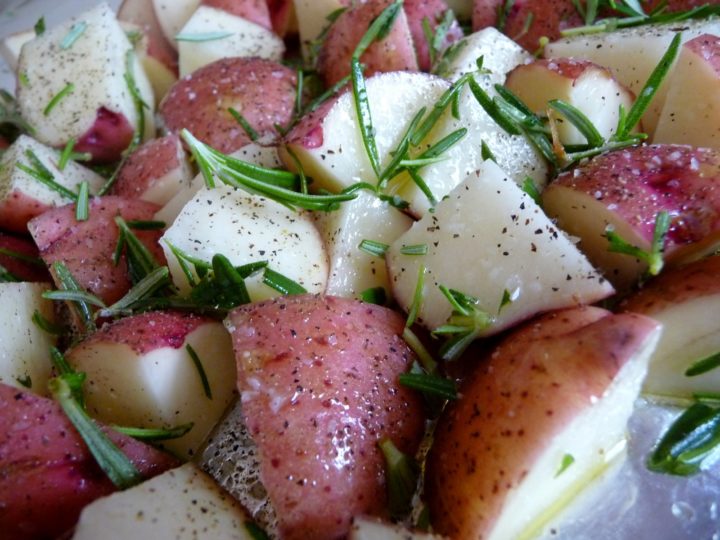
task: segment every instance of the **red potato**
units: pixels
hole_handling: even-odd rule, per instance
[[[339,16],[329,29],[318,57],[318,70],[324,78],[327,85],[333,85],[349,74],[352,55],[357,45],[377,16],[390,4],[392,0],[368,0],[367,2],[350,7]],[[372,44],[361,57],[361,63],[366,66],[365,73],[367,77],[380,72],[403,71],[418,71],[418,64],[408,19],[403,9],[397,17],[391,30],[385,38]]]
[[[425,490],[435,532],[453,538],[470,538],[500,540],[534,537],[547,519],[608,465],[614,449],[625,438],[625,428],[647,367],[648,358],[658,338],[659,324],[649,318],[632,314],[613,315],[599,308],[585,307],[551,313],[528,323],[508,335],[462,384],[459,399],[446,409],[439,421],[426,467]],[[564,457],[570,455],[573,463],[560,473]]]
[[[266,142],[277,139],[276,125],[285,126],[289,124],[294,114],[297,81],[295,71],[278,63],[257,58],[228,58],[219,60],[201,68],[192,74],[178,81],[160,104],[159,111],[165,126],[171,132],[178,132],[185,127],[199,139],[224,153],[230,153],[250,143],[250,137],[228,110],[231,107],[237,110]]]
[[[663,324],[662,336],[651,359],[649,372],[644,384],[644,392],[662,396],[691,398],[694,393],[715,393],[720,383],[720,369],[711,369],[691,375],[686,374],[687,370],[702,360],[720,352],[720,322],[716,315],[720,310],[720,256],[712,256],[681,267],[670,269],[648,283],[638,292],[622,302],[620,309],[649,316]]]
[[[167,136],[151,140],[145,143],[129,155],[119,171],[111,192],[113,195],[144,200],[160,205],[164,205],[179,191],[190,184],[192,177],[192,172],[180,139],[175,133]]]
[[[219,9],[233,15],[241,17],[265,28],[271,30],[273,29],[267,2],[264,0],[202,0],[201,5],[207,6]]]
[[[238,367],[238,381],[245,421],[261,454],[261,478],[276,511],[282,536],[288,539],[326,539],[342,537],[350,531],[352,516],[364,514],[383,516],[387,513],[383,458],[377,446],[379,440],[388,436],[403,452],[414,453],[422,433],[423,418],[419,396],[398,385],[397,376],[408,369],[414,356],[400,336],[403,328],[403,319],[391,310],[353,300],[319,296],[293,296],[241,307],[231,313],[225,323],[231,331]]]
[[[293,0],[267,0],[269,10],[272,24],[272,28],[279,36],[284,37],[288,35],[297,33],[298,29],[298,25],[295,7]]]
[[[124,115],[112,111],[102,106],[96,113],[96,118],[91,128],[80,137],[75,145],[74,150],[82,153],[86,152],[92,154],[94,163],[111,163],[118,160],[121,156],[123,151],[128,147],[133,138],[135,129]]]
[[[449,8],[445,0],[406,0],[403,5],[415,48],[419,70],[430,71],[432,67],[428,41],[423,28],[425,19],[433,33]],[[449,28],[438,53],[440,53],[453,43],[463,37],[463,33],[457,21],[453,21]]]
[[[64,262],[79,284],[109,305],[118,300],[130,289],[131,285],[124,255],[118,265],[114,265],[112,259],[118,237],[118,229],[114,221],[115,216],[120,215],[126,220],[152,220],[160,206],[152,203],[112,196],[91,199],[89,210],[89,220],[78,222],[75,217],[75,205],[71,204],[48,211],[34,219],[27,226],[39,249],[42,258],[49,267],[56,261]],[[161,264],[166,260],[157,242],[163,231],[134,231],[136,235],[148,248]]]
[[[56,402],[0,383],[0,529],[4,538],[16,540],[60,537],[72,528],[85,505],[102,496],[112,493],[116,489],[97,464],[79,435]],[[144,478],[149,478],[180,464],[176,459],[132,438],[104,428],[105,432],[136,466]]]
[[[607,278],[619,289],[625,289],[634,283],[648,265],[628,255],[609,252],[605,229],[610,224],[620,237],[635,246],[650,252],[657,214],[667,210],[672,220],[664,247],[664,260],[675,265],[715,250],[720,239],[720,153],[710,149],[676,145],[647,145],[601,155],[575,170],[562,174],[543,193],[544,210],[552,217],[557,218],[559,226],[570,234],[580,238],[580,247],[594,265],[604,271]]]
[[[46,266],[40,261],[38,249],[34,243],[27,239],[0,232],[0,265],[9,272],[23,281],[34,282],[49,282],[51,279]],[[23,256],[37,259],[40,264],[35,264],[5,253],[4,250],[22,255]]]

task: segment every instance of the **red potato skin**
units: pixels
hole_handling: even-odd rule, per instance
[[[177,78],[178,72],[178,56],[176,51],[166,39],[158,21],[152,2],[145,0],[124,0],[118,11],[118,20],[128,22],[140,26],[148,40],[148,45],[147,54],[156,59],[165,66],[169,68]]]
[[[11,232],[23,234],[27,234],[27,225],[30,220],[51,209],[50,206],[20,191],[14,190],[7,194],[5,198],[0,201],[0,228]]]
[[[293,129],[285,136],[285,143],[299,146],[310,149],[317,148],[323,145],[324,139],[322,123],[324,119],[340,97],[345,92],[339,92],[336,97],[326,100],[319,108],[312,112],[303,116]]]
[[[42,262],[40,265],[35,265],[12,256],[0,253],[0,265],[22,281],[33,282],[51,282],[51,277],[46,267]],[[39,259],[39,252],[35,244],[28,239],[0,232],[0,249],[5,249],[25,256]]]
[[[125,345],[132,349],[137,355],[144,355],[155,350],[167,347],[177,349],[183,346],[188,335],[203,325],[214,321],[208,318],[188,313],[165,311],[154,311],[126,317],[104,326],[66,353],[71,365],[73,353],[83,348],[92,347],[99,343],[115,343]]]
[[[80,222],[75,219],[75,205],[71,204],[51,210],[32,220],[27,226],[39,249],[41,257],[49,267],[56,261],[63,261],[82,287],[97,296],[109,305],[120,299],[131,287],[124,255],[117,266],[113,264],[112,259],[118,237],[118,229],[114,219],[118,214],[126,220],[152,220],[160,206],[148,202],[114,196],[93,198],[90,203],[89,220]],[[165,264],[164,254],[158,243],[162,231],[134,231],[136,235],[148,248],[160,264]]]
[[[164,137],[153,139],[143,144],[130,154],[119,171],[115,182],[111,190],[111,194],[129,198],[141,199],[144,193],[153,187],[155,181],[159,180],[172,171],[182,165],[181,161],[183,150],[180,139],[175,133]]]
[[[651,244],[657,214],[663,210],[668,211],[672,219],[665,243],[664,255],[668,262],[680,259],[686,251],[694,251],[717,242],[720,235],[720,151],[706,148],[695,148],[683,145],[658,144],[640,146],[601,155],[574,171],[561,174],[548,190],[566,186],[592,195],[596,199],[616,204],[615,212],[621,216]]]
[[[10,540],[55,539],[70,530],[76,522],[83,507],[99,497],[109,494],[117,490],[97,464],[79,435],[56,402],[0,383],[0,528],[3,538]],[[102,429],[136,466],[144,478],[150,478],[180,464],[176,459],[149,446],[107,428]]]
[[[404,323],[400,315],[388,309],[348,299],[307,295],[281,298],[238,308],[230,314],[226,323],[231,332],[238,366],[238,382],[246,423],[262,455],[261,478],[279,518],[282,537],[290,540],[312,538],[317,540],[343,538],[349,532],[353,515],[385,515],[387,511],[384,478],[384,460],[376,444],[384,437],[390,437],[400,449],[411,454],[415,452],[423,430],[422,406],[417,395],[399,385],[396,377],[408,369],[414,356],[400,336]]]
[[[392,0],[368,0],[367,2],[354,5],[341,14],[330,28],[318,56],[318,70],[329,87],[349,75],[352,56],[357,45],[367,31],[370,25],[381,12],[392,3]],[[403,10],[398,16],[390,32],[385,38],[370,45],[359,61],[366,67],[364,72],[367,77],[379,72],[402,71],[418,71],[419,69],[408,20]]]
[[[264,27],[269,30],[273,30],[268,6],[266,0],[202,0],[201,5],[211,7],[222,10],[230,14],[237,16]]]
[[[428,43],[423,28],[423,21],[427,19],[431,29],[435,30],[449,8],[444,0],[405,0],[404,7],[416,52],[419,69],[425,71],[430,71],[432,67]],[[452,22],[445,39],[441,47],[441,51],[463,37],[463,32],[456,20]]]
[[[185,128],[203,142],[224,153],[230,153],[252,142],[249,136],[228,111],[231,106],[239,111],[260,137],[276,140],[278,135],[275,125],[286,126],[291,122],[294,112],[297,80],[295,71],[278,63],[258,58],[225,58],[212,63],[179,80],[168,93],[159,106],[159,112],[168,131],[176,133]]]
[[[95,164],[111,163],[117,161],[122,158],[122,153],[131,143],[135,128],[129,122],[125,116],[102,107],[97,111],[95,123],[77,142],[74,148],[75,152],[86,152],[91,154]]]
[[[636,293],[621,302],[619,306],[620,311],[640,313],[652,317],[655,313],[660,313],[671,307],[700,298],[720,294],[720,256],[714,255],[676,268],[668,269],[647,283]]]
[[[485,538],[499,516],[505,495],[521,482],[543,450],[543,445],[538,443],[560,433],[577,414],[591,406],[593,396],[601,396],[627,360],[659,325],[655,321],[637,314],[614,315],[599,308],[585,307],[553,312],[529,322],[510,333],[463,383],[460,391],[461,397],[446,409],[439,421],[426,467],[425,490],[435,532],[453,538]]]
[[[284,37],[292,31],[294,16],[294,9],[293,0],[267,0],[267,4],[269,9],[273,29],[279,36]]]

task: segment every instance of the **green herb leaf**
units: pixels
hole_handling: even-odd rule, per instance
[[[680,415],[666,432],[648,460],[647,465],[650,470],[657,472],[683,476],[688,476],[701,471],[704,461],[708,458],[717,450],[720,443],[720,410],[701,403],[693,405]]]
[[[208,399],[212,400],[212,394],[209,382],[205,371],[202,363],[197,353],[194,349],[190,344],[186,344],[186,350],[190,357],[198,372],[203,388],[205,395]]]
[[[27,375],[25,375],[21,377],[16,377],[16,381],[22,386],[26,388],[32,388],[32,380],[30,376],[30,375],[25,374]]]
[[[701,375],[720,367],[720,352],[719,352],[693,363],[685,372],[685,376],[690,377]]]
[[[45,332],[54,336],[58,336],[63,334],[64,330],[62,326],[55,324],[42,315],[39,310],[35,309],[33,313],[32,318],[32,322],[39,328]]]
[[[242,274],[236,269],[224,255],[216,254],[212,260],[212,272],[204,276],[198,285],[193,288],[190,295],[190,299],[202,305],[207,305],[225,309],[229,309],[249,303],[250,299]]]
[[[648,264],[648,274],[652,276],[659,274],[662,269],[664,264],[662,255],[664,250],[664,242],[671,223],[669,214],[665,211],[662,211],[657,214],[656,218],[652,245],[650,251],[646,251],[638,247],[631,244],[615,233],[611,226],[608,226],[605,233],[609,243],[608,251],[629,255],[638,259],[644,261]]]
[[[79,184],[79,189],[76,204],[76,221],[86,221],[89,217],[89,184],[86,180]]]
[[[306,294],[307,290],[295,281],[269,268],[266,268],[263,275],[263,283],[284,295],[297,295]]]
[[[359,244],[358,248],[366,253],[376,257],[384,257],[386,253],[390,246],[387,244],[375,241],[365,239]]]
[[[454,400],[458,398],[457,389],[455,383],[451,380],[437,375],[433,375],[425,373],[411,373],[400,374],[399,379],[400,384],[404,386],[421,392],[426,395],[436,397],[447,400]]]
[[[148,248],[140,241],[121,216],[115,216],[115,222],[118,227],[120,233],[118,239],[115,258],[116,264],[119,259],[118,254],[125,250],[128,267],[129,276],[133,284],[137,284],[152,272],[160,266]]]
[[[69,32],[63,39],[60,43],[60,48],[64,50],[69,49],[77,40],[83,34],[87,27],[87,22],[81,21],[74,24],[71,28]]]
[[[362,55],[373,42],[384,39],[391,31],[397,17],[400,13],[402,9],[402,0],[396,0],[382,11],[370,25],[353,52],[353,58],[359,60]]]
[[[438,336],[444,335],[450,338],[443,345],[440,350],[441,357],[448,362],[459,358],[471,343],[486,329],[491,325],[494,319],[486,312],[477,308],[478,300],[471,296],[440,284],[439,288],[453,308],[453,312],[445,325],[435,329],[432,334]]]
[[[409,308],[408,317],[405,324],[405,328],[410,328],[416,321],[419,312],[420,312],[424,298],[424,287],[426,268],[423,264],[418,269],[417,279],[412,301],[412,302]]]
[[[232,107],[229,107],[228,110],[233,117],[243,129],[246,133],[250,139],[250,140],[254,142],[258,140],[259,135],[249,123],[237,110]]]
[[[132,437],[138,440],[151,442],[156,441],[161,441],[177,439],[185,435],[194,427],[193,422],[169,428],[146,428],[126,427],[114,425],[111,426],[115,431]]]
[[[375,133],[366,89],[365,80],[359,60],[354,58],[351,62],[351,77],[355,109],[362,140],[364,146],[371,166],[379,181],[381,173],[379,156],[375,140]]]
[[[82,386],[82,379],[76,376],[65,374],[50,380],[48,384],[50,391],[84,441],[100,467],[107,475],[116,487],[120,489],[127,489],[141,482],[142,478],[136,467],[87,414],[83,408],[73,396],[73,392]]]
[[[583,112],[571,104],[561,100],[556,99],[548,102],[549,106],[563,115],[586,139],[589,146],[594,147],[600,147],[606,142],[595,126]]]
[[[69,83],[62,89],[52,98],[43,111],[43,116],[48,116],[51,112],[58,104],[63,98],[70,94],[74,91],[75,87],[73,83]]]
[[[270,540],[270,538],[264,530],[252,521],[247,521],[243,523],[245,528],[252,540]]]
[[[522,186],[522,190],[533,199],[533,200],[538,206],[542,207],[542,199],[541,194],[536,185],[534,181],[531,177],[526,177],[524,181]]]
[[[225,39],[234,35],[234,32],[223,32],[220,31],[216,32],[188,33],[177,34],[174,41],[183,42],[203,42],[220,40]]]
[[[54,175],[49,170],[40,160],[36,155],[33,150],[27,149],[25,153],[26,157],[30,160],[31,168],[18,161],[15,166],[52,190],[74,202],[78,196],[69,189],[55,181]]]
[[[378,444],[385,459],[386,482],[388,494],[388,509],[392,518],[400,520],[406,517],[410,510],[413,497],[416,490],[420,472],[418,465],[412,457],[408,456],[399,450],[390,439],[384,438]]]
[[[40,36],[43,35],[46,29],[46,25],[44,17],[40,17],[37,21],[34,26],[34,31],[36,36]]]
[[[154,269],[130,289],[122,298],[112,305],[99,311],[98,317],[112,317],[120,315],[131,315],[134,309],[154,293],[167,287],[171,284],[168,266],[163,266]]]
[[[415,245],[402,246],[400,250],[401,254],[406,255],[418,256],[419,255],[426,255],[428,252],[428,248],[427,244],[421,244]]]
[[[361,292],[359,296],[362,301],[373,304],[383,306],[387,305],[387,292],[384,287],[374,287]]]
[[[570,454],[565,454],[562,459],[561,463],[555,475],[555,478],[559,477],[563,473],[572,465],[573,465],[575,461],[575,457]]]
[[[52,270],[55,277],[59,284],[60,291],[64,291],[88,294],[79,284],[65,264],[61,261],[55,261],[52,266]],[[77,299],[69,302],[70,307],[76,314],[86,333],[90,333],[96,329],[93,315],[92,304],[87,299]]]
[[[403,339],[414,353],[415,353],[424,371],[430,374],[436,374],[438,371],[437,363],[418,337],[410,328],[406,326],[403,331],[402,335]]]

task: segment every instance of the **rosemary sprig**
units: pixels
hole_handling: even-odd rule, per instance
[[[493,321],[493,317],[486,312],[478,309],[478,299],[440,284],[439,288],[453,308],[452,313],[446,324],[435,329],[432,335],[449,337],[440,350],[441,357],[448,362],[459,358],[471,343],[479,336],[481,332],[489,327]]]
[[[667,211],[661,211],[656,216],[653,234],[653,239],[650,250],[646,251],[629,243],[614,232],[611,226],[608,226],[605,233],[609,243],[608,251],[618,253],[629,255],[646,262],[648,265],[648,275],[653,276],[658,275],[664,266],[663,256],[665,240],[671,224],[671,219]]]

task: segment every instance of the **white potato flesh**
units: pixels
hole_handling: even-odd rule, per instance
[[[523,136],[509,135],[484,111],[468,87],[461,91],[459,99],[460,118],[455,118],[450,107],[444,114],[419,148],[421,152],[459,129],[467,129],[467,134],[441,155],[442,161],[420,168],[418,172],[436,200],[440,200],[465,179],[475,178],[484,161],[480,142],[484,141],[492,153],[497,163],[518,185],[522,185],[529,176],[540,192],[547,183],[548,169],[545,161]],[[422,217],[432,206],[429,198],[408,175],[404,174],[391,181],[389,191],[409,203],[409,210],[415,217]],[[483,81],[481,85],[490,86],[488,81]],[[496,94],[493,89],[490,94]]]
[[[337,192],[359,181],[377,182],[362,141],[352,91],[341,95],[320,122],[322,133],[322,144],[312,149],[296,143],[288,144],[288,148],[294,153],[307,174],[315,180],[315,187]],[[396,148],[416,113],[424,106],[429,111],[440,97],[449,87],[449,83],[437,77],[421,73],[394,72],[378,74],[367,79],[366,83],[368,100],[375,130],[375,140],[382,168],[391,161],[390,152]],[[286,166],[293,170],[297,168],[293,159],[281,149],[281,156]]]
[[[349,540],[440,540],[441,537],[427,533],[413,532],[400,525],[383,522],[374,518],[366,517],[358,517],[353,520],[352,527],[349,536]]]
[[[114,113],[124,116],[132,126],[138,126],[139,119],[135,102],[124,76],[128,68],[127,54],[133,47],[109,6],[104,3],[48,30],[23,46],[18,64],[18,72],[24,83],[18,85],[18,103],[23,117],[36,131],[39,140],[51,146],[62,146],[74,137],[78,141],[95,123],[97,111],[103,107]],[[143,101],[151,106],[155,103],[152,88],[137,57],[134,53],[129,64],[135,84]],[[155,134],[153,111],[144,109],[146,139]],[[45,114],[46,108],[69,84],[75,87],[58,101],[49,113]],[[75,24],[75,30],[85,28],[67,47],[59,46],[73,30]]]
[[[76,370],[86,373],[85,396],[88,413],[104,422],[124,426],[151,428],[169,428],[192,422],[193,428],[184,436],[163,442],[163,447],[186,459],[193,457],[235,397],[236,370],[230,337],[221,323],[212,322],[201,325],[185,337],[183,346],[176,348],[166,346],[144,353],[138,353],[127,345],[108,341],[81,344],[68,352],[67,359]],[[197,354],[206,375],[212,398],[207,397],[198,368],[184,345],[188,343]]]
[[[425,267],[426,271],[418,322],[432,330],[446,323],[453,310],[439,288],[440,284],[479,299],[478,308],[494,317],[493,322],[481,335],[491,335],[539,312],[593,302],[611,295],[614,289],[594,269],[568,238],[545,215],[529,196],[493,162],[487,161],[478,169],[477,176],[468,177],[437,205],[434,213],[428,213],[392,245],[387,254],[388,267],[395,297],[402,308],[408,310],[412,303],[420,268]],[[402,246],[427,244],[427,256],[402,255]],[[506,290],[513,302],[499,309]]]
[[[177,48],[177,43],[174,38],[200,5],[202,0],[152,0],[153,5],[157,19],[166,38],[173,47]]]
[[[327,283],[328,263],[322,240],[309,213],[291,211],[280,203],[225,186],[220,186],[212,189],[202,188],[185,207],[161,240],[174,283],[183,292],[188,292],[190,287],[186,277],[177,260],[168,247],[168,242],[193,257],[210,262],[215,254],[223,254],[236,266],[263,261],[267,261],[269,267],[303,286],[308,292],[319,293],[324,291]],[[277,291],[264,284],[261,273],[246,280],[248,291],[252,300],[257,301],[281,295]]]
[[[575,57],[588,59],[600,65],[611,69],[615,77],[638,96],[650,75],[668,48],[675,34],[681,31],[683,43],[704,33],[720,35],[720,21],[716,19],[707,19],[676,24],[652,25],[623,29],[608,33],[582,35],[559,40],[546,46],[543,53],[545,58]],[[666,77],[642,119],[643,132],[653,135],[664,103],[668,88],[668,82]]]
[[[444,54],[435,71],[440,76],[453,82],[457,80],[463,75],[477,70],[477,59],[483,56],[483,67],[491,71],[486,79],[488,86],[504,83],[506,74],[516,66],[530,62],[534,58],[515,42],[493,27],[488,27],[465,37],[452,45]]]
[[[105,182],[103,178],[91,170],[73,161],[68,161],[62,172],[58,168],[60,157],[59,152],[26,135],[21,135],[4,153],[0,161],[0,200],[4,200],[11,193],[18,192],[49,206],[60,206],[66,204],[70,201],[55,190],[45,185],[26,172],[17,167],[19,163],[31,169],[35,168],[27,155],[27,151],[31,151],[53,176],[55,182],[75,193],[82,182],[87,181],[91,193],[96,193]]]
[[[169,225],[173,223],[184,207],[205,184],[205,180],[202,174],[197,174],[189,183],[178,190],[175,194],[158,212],[155,216],[155,219],[162,221]],[[276,147],[272,147],[262,146],[256,143],[250,143],[229,155],[246,162],[266,168],[278,168],[282,167]]]
[[[669,89],[653,140],[654,143],[688,144],[693,146],[720,149],[720,66],[717,61],[720,56],[720,37],[705,35],[683,45],[677,64],[668,81]]]
[[[244,509],[193,463],[188,463],[178,468],[170,470],[130,489],[96,500],[84,508],[73,536],[73,540],[125,540],[129,538],[151,538],[155,540],[190,540],[200,538],[212,538],[232,540],[250,540],[254,538],[245,525],[249,519]]]
[[[625,363],[602,396],[588,396],[592,403],[548,443],[521,483],[507,497],[498,519],[487,540],[504,540],[510,538],[528,540],[537,536],[541,531],[544,525],[620,458],[624,456],[627,444],[626,427],[648,368],[649,359],[658,341],[660,329],[651,334],[636,354]]]
[[[362,292],[370,288],[383,287],[389,294],[390,288],[384,258],[372,255],[358,248],[364,239],[390,244],[410,228],[413,222],[411,218],[369,193],[361,191],[356,199],[343,203],[337,211],[317,214],[317,223],[324,240],[330,263],[330,267],[326,294],[336,296],[359,298]]]
[[[21,49],[24,44],[34,38],[36,34],[35,34],[34,30],[26,30],[9,35],[0,41],[0,54],[10,68],[14,71],[17,69],[17,65]]]
[[[54,320],[52,301],[42,298],[42,293],[50,289],[50,285],[43,283],[0,283],[0,305],[5,306],[0,317],[0,382],[25,390],[29,389],[37,394],[48,395],[47,383],[51,375],[52,363],[50,356],[50,348],[55,342],[54,337],[41,329],[31,320],[36,310],[46,319],[50,321]]]
[[[302,50],[303,57],[307,60],[313,43],[330,24],[330,21],[326,18],[333,12],[344,7],[344,3],[340,0],[293,0],[297,17],[298,28]]]
[[[276,61],[281,60],[285,50],[284,42],[270,30],[243,18],[212,7],[200,6],[179,32],[185,39],[177,40],[180,77],[186,76],[199,68],[222,58],[233,57],[258,57]],[[203,39],[202,36],[214,34],[225,36],[217,39]]]

